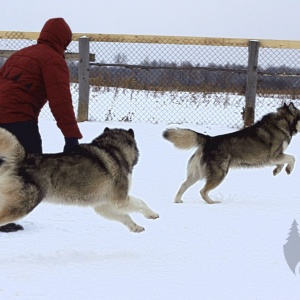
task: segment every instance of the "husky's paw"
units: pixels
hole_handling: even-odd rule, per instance
[[[184,201],[180,199],[176,199],[175,198],[174,203],[184,203]]]
[[[277,175],[281,172],[284,165],[277,165],[275,169],[273,171],[273,175],[276,176]]]
[[[145,218],[150,219],[155,219],[159,218],[159,214],[153,211],[149,208],[147,208],[142,211],[142,212]]]
[[[133,224],[129,226],[129,229],[131,232],[138,233],[145,231],[144,227],[140,226],[136,224]]]
[[[149,213],[146,215],[144,216],[148,219],[155,219],[159,218],[159,214],[155,212],[151,211],[153,212]]]
[[[222,202],[220,201],[216,201],[212,200],[206,201],[205,199],[206,203],[211,204],[217,204]]]
[[[288,164],[285,170],[288,175],[290,175],[293,169],[293,166],[289,165]]]

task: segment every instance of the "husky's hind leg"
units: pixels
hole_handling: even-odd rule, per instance
[[[14,191],[8,186],[3,187],[0,193],[0,225],[6,224],[18,220],[22,218],[28,214],[39,204],[42,199],[41,194],[37,186],[33,184],[28,183],[18,187],[16,185]]]
[[[199,150],[199,153],[197,152],[192,156],[188,163],[187,170],[187,177],[186,179],[182,184],[175,197],[174,202],[175,203],[183,203],[182,196],[186,190],[198,181],[202,179],[204,176],[203,166],[201,165],[200,160],[201,153]]]
[[[188,174],[187,178],[182,184],[175,197],[174,202],[175,203],[183,203],[183,200],[181,198],[185,191],[199,180],[200,180],[200,178],[195,176],[195,174]]]
[[[136,224],[127,213],[122,213],[118,211],[116,207],[112,204],[104,204],[106,205],[101,205],[94,207],[95,212],[97,212],[97,213],[105,218],[112,220],[117,221],[125,225],[132,232],[141,232],[145,230],[142,226]]]
[[[215,201],[211,199],[208,195],[209,192],[215,188],[222,182],[223,178],[221,179],[222,178],[216,179],[218,178],[213,178],[212,180],[208,179],[205,185],[200,191],[200,193],[203,199],[209,204],[220,203],[220,201]]]
[[[201,188],[200,193],[203,199],[209,204],[220,203],[220,201],[215,201],[211,199],[208,195],[208,193],[219,185],[224,179],[228,172],[229,164],[228,164],[224,162],[220,166],[216,166],[212,167],[212,165],[208,165],[207,170],[207,174],[206,183],[202,189]]]

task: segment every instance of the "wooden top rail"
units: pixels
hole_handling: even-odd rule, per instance
[[[65,59],[68,60],[79,60],[79,53],[67,52],[65,52]],[[11,55],[17,51],[18,50],[0,50],[0,57],[8,58]],[[90,53],[89,55],[89,59],[91,62],[95,62],[95,54]]]
[[[108,34],[82,33],[73,33],[73,41],[77,41],[81,36],[89,37],[91,41],[99,42],[132,43],[143,43],[166,44],[196,45],[224,46],[243,47],[248,47],[250,40],[256,40],[260,42],[260,47],[267,48],[300,49],[300,41],[286,40],[251,39],[229,38],[194,37],[170,36],[139,35],[130,35]],[[37,40],[39,36],[39,32],[29,32],[7,31],[0,31],[0,38],[5,39],[22,39]]]

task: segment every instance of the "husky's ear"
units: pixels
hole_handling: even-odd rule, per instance
[[[128,131],[130,135],[134,138],[134,133],[133,129],[130,128]]]
[[[107,127],[104,129],[104,133],[108,132],[109,131],[111,130]]]
[[[294,105],[292,102],[291,102],[288,107],[291,113],[292,112],[293,113],[298,110]]]
[[[277,112],[280,113],[285,113],[290,110],[289,109],[289,108],[287,104],[285,103],[284,102],[283,106],[282,106],[278,108],[277,107]]]

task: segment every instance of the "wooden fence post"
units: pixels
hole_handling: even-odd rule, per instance
[[[259,41],[250,40],[249,43],[248,54],[249,52],[248,61],[248,65],[247,80],[245,97],[246,105],[245,103],[244,120],[244,126],[247,127],[253,125],[254,121],[255,113],[256,87],[257,87],[257,71],[258,59],[259,45]]]
[[[84,36],[79,38],[79,60],[78,69],[79,89],[78,110],[77,121],[79,122],[88,121],[89,103],[89,73],[90,69],[89,60],[89,38]]]

